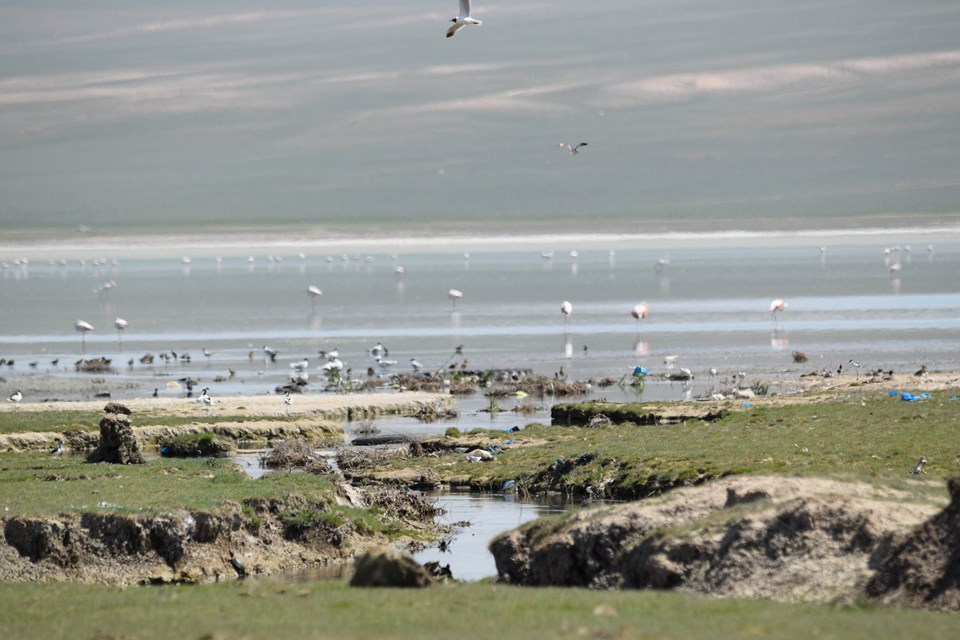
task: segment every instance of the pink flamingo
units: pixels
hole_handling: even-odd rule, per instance
[[[566,336],[568,326],[569,318],[572,313],[572,304],[568,301],[563,301],[560,307],[560,310],[564,317],[564,331]]]
[[[85,336],[87,332],[94,331],[94,327],[89,323],[81,319],[78,319],[75,324],[75,330],[81,333],[82,339],[82,352],[86,353],[85,352]]]
[[[786,301],[782,299],[776,299],[771,302],[770,307],[771,315],[776,325],[777,321],[777,313],[782,312],[786,309],[788,305]]]
[[[122,318],[118,317],[115,320],[114,324],[118,334],[118,349],[122,349],[122,340],[121,335],[123,330],[127,329],[129,322]]]
[[[646,302],[641,302],[633,307],[630,312],[630,315],[637,320],[637,331],[639,334],[640,321],[645,318],[649,316],[649,311]]]

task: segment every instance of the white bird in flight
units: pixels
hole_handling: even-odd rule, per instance
[[[583,147],[588,146],[588,142],[582,142],[574,146],[567,143],[560,143],[560,148],[566,148],[569,152],[572,157],[578,154],[580,148]]]
[[[452,37],[455,33],[468,24],[480,26],[483,21],[471,18],[471,4],[470,0],[459,0],[460,12],[458,16],[451,19],[450,22],[454,23],[453,26],[449,27],[446,33],[447,38]]]

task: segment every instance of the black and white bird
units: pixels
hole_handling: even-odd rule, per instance
[[[926,475],[924,467],[927,463],[927,458],[921,457],[915,466],[911,469],[910,474],[913,475],[919,475],[921,474]]]
[[[215,402],[208,394],[209,388],[204,388],[201,393],[197,398],[196,401],[201,404],[202,408],[205,410],[210,410],[214,406]]]
[[[62,455],[64,451],[63,441],[59,438],[55,438],[56,446],[50,451],[51,455]]]
[[[583,147],[588,146],[588,142],[582,142],[578,144],[573,145],[566,143],[560,143],[559,146],[560,148],[564,148],[568,150],[571,156],[576,156],[578,153],[580,148]]]
[[[22,392],[18,389],[6,399],[9,402],[18,403],[22,401],[23,397]]]
[[[277,350],[270,347],[266,345],[263,346],[263,351],[265,355],[265,359],[269,358],[270,362],[275,362],[278,353]]]
[[[414,372],[419,372],[423,367],[422,363],[421,363],[417,360],[415,358],[411,358],[410,361],[411,366]]]
[[[449,38],[456,34],[462,28],[469,24],[478,26],[482,25],[482,21],[476,19],[471,16],[471,0],[459,0],[459,6],[460,10],[459,15],[449,20],[454,24],[446,31],[446,37]]]
[[[293,403],[293,398],[288,390],[285,394],[284,399],[285,411],[287,415],[289,415],[291,407]]]

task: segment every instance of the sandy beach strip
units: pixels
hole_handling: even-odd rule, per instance
[[[450,395],[421,392],[398,392],[394,393],[367,393],[308,395],[294,396],[289,410],[290,416],[303,415],[333,419],[345,419],[348,414],[373,414],[406,413],[415,411],[419,407],[449,404],[452,400]],[[254,396],[217,396],[213,407],[207,411],[195,399],[183,398],[153,398],[116,400],[136,414],[149,415],[216,415],[220,414],[232,416],[285,416],[287,412],[283,395],[258,395]],[[0,404],[0,411],[40,412],[59,411],[101,411],[110,400],[70,401],[7,403]]]

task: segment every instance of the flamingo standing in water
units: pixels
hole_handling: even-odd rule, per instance
[[[637,331],[639,334],[640,321],[648,316],[649,312],[646,302],[641,302],[633,307],[630,312],[630,315],[637,320]]]
[[[453,305],[453,309],[456,310],[457,299],[458,300],[463,298],[463,292],[457,289],[450,289],[448,292],[448,296],[451,300]]]
[[[788,305],[786,301],[782,299],[776,299],[771,302],[770,307],[770,312],[775,324],[776,324],[777,320],[777,313],[782,312],[786,309]]]
[[[118,317],[115,320],[114,324],[118,334],[118,349],[122,349],[122,340],[121,336],[123,330],[127,329],[129,322],[122,318]]]
[[[94,331],[94,326],[87,322],[81,319],[78,319],[75,324],[75,330],[81,333],[82,339],[82,352],[85,352],[85,336],[87,332]]]
[[[568,326],[569,318],[572,313],[572,304],[568,301],[563,301],[560,307],[560,310],[564,317],[564,332],[566,336]]]

